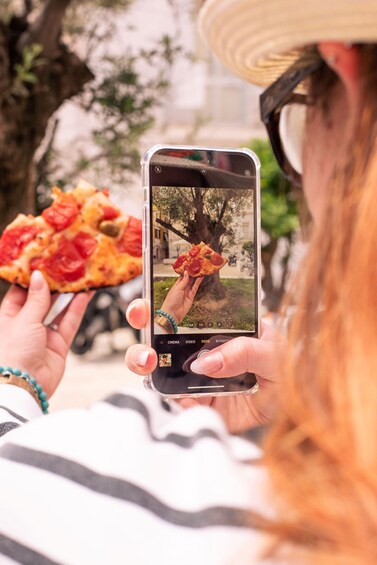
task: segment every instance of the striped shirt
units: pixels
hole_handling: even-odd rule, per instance
[[[177,405],[164,402],[148,391],[122,390],[87,409],[66,410],[42,417],[37,404],[27,392],[17,387],[1,386],[0,391],[0,476],[0,564],[12,564],[139,565],[235,565],[259,563],[271,542],[261,527],[261,520],[269,514],[267,474],[260,464],[260,449],[253,439],[253,434],[230,435],[219,415],[211,408],[199,406],[184,411]]]

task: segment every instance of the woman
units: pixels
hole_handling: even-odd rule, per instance
[[[373,0],[330,2],[323,0],[206,0],[200,24],[214,52],[237,73],[254,82],[271,85],[262,97],[262,114],[279,161],[287,174],[303,185],[314,222],[311,252],[298,281],[298,313],[293,321],[288,355],[280,365],[279,379],[284,376],[275,417],[265,443],[265,468],[258,465],[260,450],[243,435],[229,435],[215,411],[199,405],[185,411],[173,405],[169,414],[154,397],[142,393],[136,400],[122,393],[88,411],[73,411],[38,419],[6,434],[0,453],[0,472],[3,479],[0,552],[15,562],[112,563],[227,563],[306,563],[368,565],[376,563],[376,409],[377,399],[375,337],[377,333],[374,250],[377,237],[375,202],[377,81],[376,76],[377,6]],[[15,288],[0,312],[0,361],[19,365],[34,376],[52,394],[58,378],[45,370],[46,342],[19,340],[19,334],[38,332],[50,298],[44,283],[37,273],[28,298]],[[199,359],[195,370],[219,377],[250,369],[263,378],[249,419],[246,410],[239,425],[237,406],[220,404],[218,409],[240,428],[257,423],[268,413],[277,384],[275,364],[270,360],[276,342],[235,340]],[[155,364],[155,353],[141,345],[128,352],[128,365],[140,374],[148,373]],[[1,404],[14,413],[22,400],[31,409],[32,397],[18,386],[0,386]],[[144,325],[146,310],[143,302],[135,303],[128,317],[137,326]],[[48,334],[47,348],[56,350],[58,341],[67,334],[67,322],[63,319],[55,336]],[[297,129],[305,107],[305,132]],[[293,122],[288,147],[283,139]],[[292,101],[300,104],[282,112]]]
[[[293,2],[207,0],[202,11],[202,30],[214,52],[236,73],[254,83],[268,85],[296,60],[293,72],[283,75],[262,97],[261,109],[276,156],[289,177],[299,183],[302,171],[304,192],[314,221],[311,251],[301,274],[297,314],[290,335],[291,347],[284,369],[284,387],[281,395],[282,409],[272,427],[265,446],[265,459],[275,492],[281,493],[276,532],[293,547],[290,563],[299,555],[302,562],[372,564],[377,560],[375,537],[377,519],[376,448],[377,360],[375,341],[377,329],[375,247],[377,232],[375,208],[377,172],[376,120],[377,114],[377,27],[377,6],[375,2]],[[216,377],[234,374],[234,362],[244,370],[253,369],[253,345],[236,350],[237,344],[231,341],[222,351],[212,352],[198,360],[196,370]],[[140,327],[143,317],[143,306],[139,302],[130,313],[130,318]],[[297,125],[303,108],[305,112],[305,132],[289,130],[289,123]],[[128,351],[128,365],[140,373],[145,372],[133,361],[140,348]],[[308,96],[297,100],[297,86],[307,84]],[[149,351],[144,371],[150,371],[155,363],[153,351]],[[301,103],[292,109],[286,107],[296,101]],[[280,139],[288,133],[290,139]]]

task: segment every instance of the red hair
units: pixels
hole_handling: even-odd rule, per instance
[[[275,492],[280,496],[279,507],[282,518],[276,528],[281,540],[293,548],[290,563],[296,555],[301,563],[336,565],[375,565],[377,561],[377,259],[377,113],[376,47],[364,47],[365,92],[363,109],[359,126],[351,145],[347,162],[338,166],[328,190],[327,203],[321,222],[313,234],[310,252],[304,265],[305,281],[299,293],[297,313],[291,324],[282,395],[282,412],[272,426],[265,445],[265,458]]]

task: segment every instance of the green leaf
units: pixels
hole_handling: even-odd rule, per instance
[[[290,237],[299,227],[299,220],[298,216],[295,192],[291,185],[281,172],[268,141],[257,139],[250,142],[250,147],[258,156],[261,162],[261,228],[273,239],[278,239],[281,237]]]

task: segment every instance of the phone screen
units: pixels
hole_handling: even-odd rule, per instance
[[[158,365],[152,376],[153,385],[160,393],[168,395],[238,392],[250,390],[256,383],[255,375],[247,373],[228,378],[212,378],[189,371],[191,362],[199,355],[235,337],[244,336],[254,337],[258,335],[258,199],[258,168],[249,153],[231,151],[164,148],[153,154],[149,164],[150,194],[149,235],[151,287],[151,343],[158,356]],[[169,315],[174,319],[175,327],[169,320]]]

